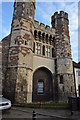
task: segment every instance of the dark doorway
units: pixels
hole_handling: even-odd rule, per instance
[[[39,102],[44,101],[42,102],[46,101],[49,101],[53,99],[53,94],[52,90],[53,92],[52,75],[51,73],[47,68],[43,67],[38,69],[34,72],[33,79],[33,102]]]

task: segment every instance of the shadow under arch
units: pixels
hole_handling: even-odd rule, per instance
[[[33,74],[33,88],[32,101],[35,102],[41,102],[52,101],[53,99],[53,77],[51,72],[48,68],[44,67],[40,67],[36,69]]]

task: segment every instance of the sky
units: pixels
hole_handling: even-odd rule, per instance
[[[77,62],[80,61],[80,45],[79,47],[80,42],[79,40],[80,36],[79,31],[80,33],[80,24],[78,18],[80,18],[79,11],[80,6],[78,2],[78,0],[35,0],[38,2],[36,2],[35,19],[40,22],[45,23],[43,24],[51,26],[51,17],[57,10],[58,12],[63,10],[64,11],[68,13],[69,21],[69,27],[70,35],[71,47],[72,57],[73,61]],[[13,12],[14,8],[13,6],[14,4],[14,0],[11,1],[7,0],[0,0],[0,19],[1,17],[0,22],[0,40],[10,33],[12,20],[13,16]]]

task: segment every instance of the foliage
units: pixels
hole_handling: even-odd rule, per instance
[[[59,109],[64,108],[69,108],[69,104],[66,102],[56,102],[44,103],[40,102],[42,103],[29,103],[23,104],[25,103],[21,104],[17,103],[18,104],[14,104],[14,106],[23,107],[36,108],[51,108],[49,109],[54,108],[56,109],[59,108],[57,109],[61,108]]]

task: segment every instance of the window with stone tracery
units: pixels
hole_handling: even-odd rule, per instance
[[[34,30],[34,42],[33,42],[33,53],[35,53],[36,55],[40,55],[44,57],[44,56],[48,58],[54,58],[55,57],[55,50],[54,47],[55,47],[55,37],[53,37],[53,35],[50,35],[41,31]],[[35,43],[34,42],[35,42]],[[35,44],[35,45],[34,44]]]
[[[41,44],[40,43],[36,43],[36,54],[40,55],[41,53]]]
[[[48,46],[46,46],[46,56],[49,57],[50,57],[50,47]]]

